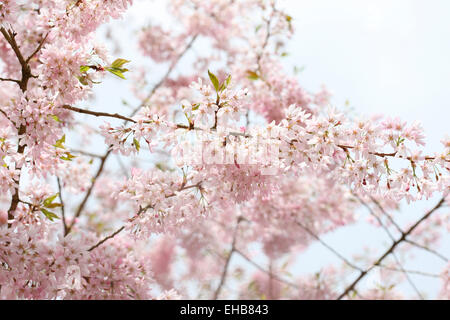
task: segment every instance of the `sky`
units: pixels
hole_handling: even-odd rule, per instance
[[[439,140],[449,133],[450,105],[450,20],[448,16],[450,9],[450,1],[440,0],[421,1],[391,0],[364,1],[360,0],[282,0],[281,4],[293,18],[293,22],[296,32],[287,49],[289,54],[284,60],[286,68],[301,67],[302,71],[298,75],[301,85],[311,91],[317,91],[323,83],[333,93],[332,104],[339,108],[344,108],[347,100],[354,113],[362,115],[382,114],[410,121],[420,120],[426,131],[427,153],[442,149]],[[366,246],[374,247],[381,253],[389,244],[389,238],[382,232],[364,222],[325,236],[324,240],[331,244],[347,257],[364,252]],[[326,263],[339,263],[337,259],[318,243],[309,248],[294,266],[295,273],[317,271]],[[123,98],[132,100],[127,86],[115,78],[105,81],[97,90],[97,101],[111,110],[120,106]],[[127,20],[132,15],[134,23],[146,23],[159,18],[164,1],[138,1],[125,20],[110,24],[116,32],[121,33],[120,28],[127,27]],[[440,273],[445,264],[427,252],[416,251],[415,259],[404,266],[433,273]],[[428,202],[424,201],[410,206],[403,205],[401,211],[394,216],[401,224],[421,215],[436,202],[435,198]],[[429,297],[434,297],[440,283],[435,279],[412,275],[413,282]],[[125,51],[121,53],[122,57],[136,61],[136,39],[132,39]],[[450,257],[450,243],[448,235],[438,250]],[[162,74],[164,68],[153,66],[153,72]],[[411,288],[406,284],[403,288],[411,293]],[[367,282],[374,281],[372,275]]]

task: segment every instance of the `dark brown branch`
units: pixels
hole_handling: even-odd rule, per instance
[[[79,108],[67,105],[63,105],[62,108],[76,112],[91,115],[98,117],[107,117],[120,119],[129,122],[136,123],[136,121],[128,117],[115,113],[114,114],[110,113],[93,111]],[[389,153],[369,152],[369,154],[381,157],[395,157],[396,153]],[[199,128],[187,126],[188,125],[177,124],[177,128],[180,128],[188,130],[204,130]],[[251,138],[252,136],[248,134],[237,132],[230,132],[229,134],[233,136],[241,136]],[[336,145],[344,150],[355,148],[351,146]],[[426,156],[424,160],[434,160],[435,158],[430,156]],[[406,159],[411,161],[411,157],[401,158],[402,159]],[[215,129],[216,123],[215,124],[211,129]],[[133,112],[132,115],[133,116],[136,112]],[[450,162],[450,160],[446,160],[444,161]],[[295,141],[290,142],[296,142]]]
[[[419,275],[427,277],[439,278],[442,277],[438,274],[433,274],[425,272],[414,270],[402,269],[402,270],[388,266],[382,264],[375,266],[377,267],[392,271],[405,273],[405,272],[409,274]]]
[[[1,109],[0,108],[0,113],[4,115],[6,119],[8,119],[16,128],[16,126],[15,122],[10,119],[6,112]]]
[[[121,232],[125,227],[125,224],[118,229],[111,235],[99,241],[96,245],[92,246],[89,250],[90,251],[96,248],[108,240],[113,238],[113,237]],[[132,221],[136,219],[141,214],[154,206],[150,205],[147,205],[149,206],[143,208],[141,207],[134,217],[133,217],[128,221]],[[194,185],[183,186],[177,191],[179,192],[185,190],[187,190],[193,188],[201,188],[201,183],[198,183]],[[176,195],[176,193],[173,193],[166,196],[167,199]]]
[[[360,275],[344,290],[342,294],[339,295],[337,299],[340,300],[346,296],[352,291],[353,291],[355,287],[373,268],[381,264],[382,261],[393,252],[398,245],[406,240],[406,236],[412,233],[421,223],[427,219],[438,209],[444,204],[445,200],[445,195],[438,203],[421,218],[415,223],[396,241],[373,263],[370,267],[360,272]]]
[[[155,84],[150,92],[146,98],[144,99],[139,107],[135,109],[131,116],[134,116],[137,111],[149,101],[156,91],[158,89],[164,84],[178,63],[185,54],[192,46],[196,39],[197,39],[198,35],[194,35],[188,43],[184,49],[171,64],[170,66],[162,78]]]
[[[14,52],[21,66],[21,73],[22,77],[17,83],[24,94],[27,90],[28,82],[31,77],[33,77],[28,61],[25,60],[15,39],[16,33],[11,30],[7,30],[1,26],[0,31]],[[12,195],[11,202],[10,206],[8,210],[8,219],[10,220],[14,219],[14,213],[17,208],[19,201],[19,192],[20,178],[21,174],[19,174],[18,178],[13,180],[17,184]],[[17,129],[19,138],[17,150],[17,154],[23,154],[25,149],[25,145],[20,143],[21,138],[26,132],[26,128],[22,123]],[[21,171],[21,167],[17,167],[15,168]]]
[[[424,245],[418,243],[414,241],[407,239],[406,238],[405,242],[411,245],[421,249],[430,253],[434,255],[439,258],[445,262],[449,262],[448,258],[443,255],[435,250],[432,249]]]
[[[300,289],[297,285],[282,278],[278,276],[272,272],[267,270],[252,260],[245,254],[241,251],[239,249],[235,248],[235,253],[237,253],[249,263],[261,271],[267,274],[274,279],[289,286],[298,290]]]
[[[233,234],[232,242],[230,251],[226,258],[225,264],[222,272],[219,284],[215,291],[213,296],[213,300],[217,300],[219,296],[223,286],[225,282],[226,277],[232,256],[236,249],[236,243],[239,226],[239,225],[242,220],[238,217],[236,224]]]
[[[411,278],[404,268],[400,261],[400,260],[394,252],[392,252],[392,257],[393,255],[394,259],[402,272],[413,289],[419,297],[419,298],[423,300],[424,298]],[[378,217],[369,205],[365,203],[362,199],[355,194],[353,193],[354,196],[358,199],[360,203],[368,209],[369,213],[373,216],[388,235],[392,241],[396,241],[395,240],[393,236],[389,230],[384,224],[380,217]],[[384,210],[381,206],[382,205],[378,204],[381,209],[383,209],[382,211],[384,212]],[[403,231],[401,231],[401,234],[403,234]]]
[[[86,192],[85,196],[79,206],[71,223],[66,230],[65,235],[67,235],[71,231],[73,227],[76,222],[76,220],[81,214],[91,194],[96,183],[104,168],[105,163],[108,157],[112,150],[108,150],[104,156],[101,159],[100,165],[87,192]]]
[[[355,265],[329,245],[325,242],[317,235],[311,230],[300,222],[296,221],[295,223],[303,229],[311,236],[314,238],[330,251],[336,256],[339,258],[346,264],[352,268],[356,270],[362,271],[362,269]]]
[[[95,158],[102,159],[103,157],[103,155],[96,154],[82,150],[74,149],[71,148],[71,151],[75,153],[77,153],[84,156]]]
[[[380,157],[395,157],[397,154],[397,152],[388,153],[376,152],[369,152],[369,154],[374,155]],[[341,145],[337,145],[337,146],[345,151],[348,149],[353,149],[354,147],[355,146]],[[432,156],[425,156],[424,159],[427,160],[433,160],[436,158]],[[405,157],[399,156],[400,159],[405,159],[411,161],[413,161],[411,157]],[[450,160],[445,159],[447,160],[444,161],[449,162],[450,162]]]
[[[0,81],[14,82],[15,83],[20,84],[20,80],[15,79],[5,78],[0,77]]]
[[[136,121],[130,118],[116,113],[114,114],[104,112],[90,111],[92,110],[83,109],[76,107],[75,107],[68,105],[63,105],[62,108],[68,110],[73,111],[79,113],[91,115],[98,117],[108,117],[115,118],[127,121],[127,122],[131,122],[136,123]]]
[[[61,178],[57,177],[57,181],[58,189],[59,193],[58,193],[61,205],[61,209],[62,217],[63,229],[65,235],[67,231],[67,227],[65,215],[65,205],[63,199],[62,192],[62,188],[61,184],[60,179]]]
[[[27,58],[25,62],[28,63],[29,63],[30,60],[40,51],[46,40],[49,34],[49,31],[40,42],[38,46],[32,54]]]
[[[378,208],[388,219],[401,234],[403,233],[403,231],[402,229],[391,216],[381,205],[376,199],[371,196],[370,196],[372,203],[373,201]]]
[[[103,244],[103,243],[112,238],[114,238],[114,237],[125,229],[125,226],[120,227],[120,228],[110,235],[104,238],[96,244],[88,249],[89,252],[95,249]]]

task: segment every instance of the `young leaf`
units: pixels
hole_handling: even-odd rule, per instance
[[[88,71],[90,68],[89,66],[83,65],[81,66],[80,67],[80,73],[84,73]]]
[[[123,79],[126,79],[123,74],[123,72],[129,71],[126,69],[114,68],[110,68],[108,67],[104,69],[106,69],[106,70],[115,75]]]
[[[80,83],[84,85],[89,85],[89,83],[87,79],[89,79],[85,76],[81,76],[83,77],[77,77]]]
[[[51,208],[49,209],[60,207],[62,207],[62,204],[58,203],[52,203],[48,205],[47,204],[46,208]]]
[[[219,82],[217,77],[212,73],[208,70],[208,74],[211,81],[217,93],[219,90]]]
[[[63,145],[65,142],[65,135],[63,135],[62,138],[56,141],[54,146],[57,148],[65,149],[65,146]]]
[[[52,204],[52,203],[56,198],[59,194],[60,193],[56,193],[56,194],[51,196],[47,198],[43,201],[44,206],[46,207],[51,204]]]
[[[118,58],[120,59],[116,59],[111,65],[112,68],[120,68],[125,64],[131,62],[128,60],[122,59]]]
[[[256,72],[249,70],[247,70],[247,78],[251,80],[258,80],[259,78],[258,74]]]
[[[140,144],[139,141],[135,138],[133,138],[133,143],[137,151],[139,152],[140,148]]]
[[[59,217],[54,213],[46,209],[42,208],[40,209],[43,214],[51,221],[53,221],[55,219],[59,219]]]
[[[75,158],[77,157],[73,155],[69,152],[65,152],[67,153],[65,155],[60,157],[61,160],[70,161],[72,161],[73,158]]]
[[[226,89],[227,88],[229,84],[231,79],[231,75],[229,75],[220,86],[219,91],[222,91]]]

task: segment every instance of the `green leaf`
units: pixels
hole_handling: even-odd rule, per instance
[[[248,79],[253,80],[257,80],[259,79],[259,75],[256,72],[249,70],[246,71],[247,77]]]
[[[137,151],[139,152],[140,148],[140,144],[139,141],[135,138],[133,138],[133,143]]]
[[[80,67],[80,73],[84,73],[88,71],[90,68],[89,66],[83,65],[81,66]]]
[[[73,155],[69,152],[66,152],[65,156],[61,156],[60,159],[62,160],[69,161],[73,161],[71,160],[77,157]]]
[[[46,208],[51,208],[49,209],[60,207],[62,207],[62,204],[58,203],[52,203],[48,205],[47,204]]]
[[[297,74],[303,72],[305,70],[305,66],[301,66],[301,67],[294,66],[294,73]]]
[[[125,64],[131,62],[128,60],[122,59],[118,58],[120,59],[116,59],[111,65],[112,68],[119,68],[119,69]]]
[[[65,142],[65,135],[63,135],[62,138],[56,141],[54,146],[57,148],[65,149],[65,146],[63,145]]]
[[[54,115],[50,115],[52,119],[56,121],[57,122],[61,122],[58,116]]]
[[[89,84],[88,79],[86,76],[81,76],[83,77],[77,77],[80,83],[84,85],[88,85]]]
[[[222,91],[226,89],[227,88],[229,84],[231,79],[231,75],[229,75],[220,86],[219,91]]]
[[[126,69],[114,68],[110,68],[108,67],[104,69],[106,69],[106,70],[115,75],[123,79],[126,79],[124,75],[123,76],[123,72],[129,71]]]
[[[57,193],[47,198],[43,201],[44,206],[46,207],[51,204],[52,204],[52,203],[56,198],[57,196],[58,198],[59,193]]]
[[[217,77],[212,73],[208,70],[208,74],[211,81],[217,93],[219,90],[219,82]]]
[[[288,15],[286,15],[286,21],[290,23],[292,20],[292,16]]]
[[[116,59],[110,66],[105,68],[106,70],[115,75],[123,79],[126,79],[123,74],[129,70],[125,68],[122,68],[122,66],[131,61],[124,59],[119,59]]]
[[[248,285],[248,290],[250,291],[254,291],[256,290],[257,284],[255,281],[251,281]]]
[[[42,208],[39,210],[51,221],[53,221],[55,219],[59,219],[59,217],[54,213],[46,209]]]

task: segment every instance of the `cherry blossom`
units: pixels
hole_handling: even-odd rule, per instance
[[[425,298],[409,275],[431,276],[442,283],[438,298],[449,299],[449,259],[438,250],[450,228],[447,209],[450,202],[450,138],[446,135],[432,155],[425,151],[426,137],[422,124],[388,116],[356,116],[332,103],[331,92],[324,84],[318,92],[309,91],[282,62],[294,30],[291,16],[276,0],[204,0],[167,0],[167,24],[156,21],[133,30],[132,38],[144,60],[167,70],[160,77],[147,66],[118,55],[123,44],[113,32],[105,38],[117,46],[115,51],[102,41],[101,31],[116,19],[131,19],[126,12],[140,1],[122,0],[48,0],[24,1],[2,0],[0,6],[0,298],[4,299],[156,299],[167,300],[187,298],[298,299],[388,299]],[[367,249],[363,254],[347,257],[324,238],[365,221],[388,237],[389,244]],[[122,100],[120,112],[109,105],[97,105],[96,90],[108,76],[129,88],[138,103]],[[339,262],[325,265],[315,273],[295,273],[299,257],[316,244],[323,246]],[[435,256],[442,263],[440,275],[404,268],[403,261],[419,250]],[[429,200],[422,216],[402,224],[398,210],[406,204]],[[361,281],[375,272],[381,274],[375,286]],[[108,98],[119,102],[121,98],[113,91]],[[400,289],[400,284],[409,284],[410,291]]]

